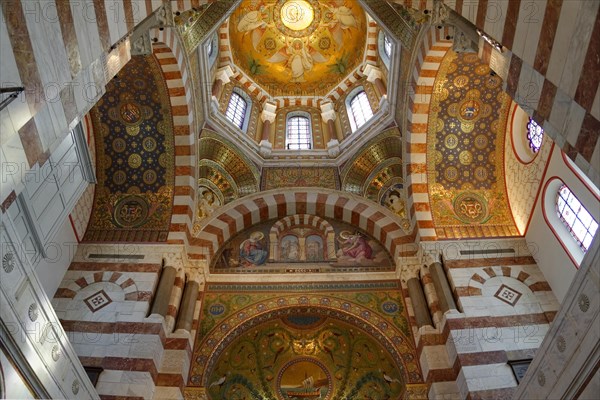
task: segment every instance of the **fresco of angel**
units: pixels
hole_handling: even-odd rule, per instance
[[[324,63],[330,60],[314,49],[302,39],[295,39],[287,43],[287,46],[268,59],[267,61],[272,63],[285,62],[285,66],[289,71],[291,75],[291,82],[305,82],[305,73],[310,72],[313,68],[315,62],[320,63]]]

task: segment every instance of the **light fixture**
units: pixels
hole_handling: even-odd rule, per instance
[[[295,31],[301,31],[310,26],[314,18],[314,10],[311,4],[305,0],[288,0],[281,6],[280,15],[282,23],[288,28]]]

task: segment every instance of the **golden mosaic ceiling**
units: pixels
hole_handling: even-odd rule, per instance
[[[235,147],[223,139],[218,137],[213,133],[207,130],[203,130],[199,144],[199,178],[211,182],[214,186],[210,187],[217,190],[226,203],[236,198],[241,197],[256,192],[259,187],[259,173],[253,163],[241,154],[233,150]]]
[[[435,84],[435,93],[431,102],[428,129],[428,152],[427,156],[429,189],[432,212],[438,238],[498,237],[518,235],[508,204],[505,186],[503,162],[505,129],[510,98],[502,89],[502,81],[473,53],[456,54],[450,50],[442,62]]]
[[[270,0],[264,1],[244,0],[229,19],[229,39],[235,64],[257,83],[273,95],[325,95],[361,63],[364,54],[367,27],[366,14],[356,0]]]

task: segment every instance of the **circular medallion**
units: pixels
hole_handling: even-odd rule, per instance
[[[124,151],[126,147],[126,143],[124,139],[120,138],[115,138],[112,143],[112,147],[115,152],[120,153]]]
[[[454,85],[458,87],[459,88],[461,88],[465,86],[469,83],[469,79],[468,76],[464,75],[458,75],[454,80]]]
[[[157,146],[156,140],[154,138],[150,137],[145,137],[142,143],[144,150],[150,152],[155,150]]]
[[[209,308],[209,313],[213,316],[217,316],[222,315],[225,311],[225,305],[224,305],[220,303],[213,303]]]
[[[314,10],[310,3],[305,0],[288,0],[281,6],[280,13],[281,22],[288,28],[297,31],[301,31],[307,28],[314,21]]]
[[[448,134],[445,138],[444,143],[446,148],[451,149],[453,149],[457,147],[458,143],[458,138],[456,135],[452,134]]]
[[[474,140],[474,144],[476,148],[481,150],[487,147],[488,143],[488,138],[484,134],[480,134],[476,136]]]
[[[444,176],[448,181],[452,182],[458,179],[459,175],[458,169],[450,165],[444,172]]]
[[[537,379],[538,383],[540,386],[544,386],[546,382],[546,379],[544,374],[541,370],[538,374]]]
[[[287,400],[296,398],[301,399],[330,399],[332,392],[332,377],[324,364],[317,360],[306,357],[302,357],[293,360],[285,364],[279,372],[276,380],[277,393],[280,400]]]
[[[60,356],[60,349],[58,345],[54,345],[52,349],[51,354],[52,358],[55,362],[59,360]]]
[[[588,296],[585,294],[583,293],[579,295],[578,301],[578,305],[581,311],[583,312],[587,312],[589,308],[590,304],[590,300]]]
[[[138,154],[131,154],[128,159],[128,165],[132,168],[137,168],[141,166],[142,160],[141,156]]]
[[[558,336],[556,344],[558,349],[561,353],[565,351],[566,349],[566,341],[564,337],[562,336]]]
[[[80,384],[78,380],[76,379],[75,379],[72,384],[72,393],[75,395],[79,394],[78,393],[80,388]]]
[[[479,114],[481,106],[479,102],[475,100],[467,100],[460,105],[460,116],[464,119],[468,121],[472,121],[472,120],[476,119]]]
[[[381,308],[384,313],[389,314],[396,314],[399,310],[400,309],[398,303],[394,301],[386,301],[382,303]]]
[[[135,136],[139,134],[140,130],[140,127],[137,125],[133,126],[127,126],[126,128],[127,134],[131,136]]]
[[[167,153],[163,153],[159,155],[158,161],[160,166],[163,167],[167,167],[168,165],[168,157]]]
[[[459,155],[459,159],[461,164],[465,165],[469,165],[471,164],[473,160],[473,156],[471,152],[467,150],[463,150]]]
[[[147,201],[143,197],[135,195],[129,195],[118,201],[116,205],[115,205],[113,218],[115,223],[119,226],[129,228],[137,227],[145,223],[148,216],[149,208]]]
[[[155,183],[157,179],[157,175],[155,171],[153,170],[146,170],[143,174],[143,180],[146,184],[150,185]]]
[[[287,36],[297,38],[309,36],[317,29],[321,20],[321,7],[318,0],[279,0],[275,6],[273,12],[273,18],[275,25],[280,32]]]
[[[113,182],[117,185],[121,185],[125,183],[127,179],[127,176],[125,172],[120,170],[114,173],[112,178]]]
[[[39,312],[38,307],[36,303],[33,303],[29,306],[28,311],[28,315],[29,319],[33,322],[36,321],[39,315]]]
[[[8,252],[3,256],[2,261],[2,266],[4,270],[7,274],[12,272],[14,268],[15,264],[14,255],[13,253]]]
[[[128,124],[135,124],[139,122],[142,114],[140,109],[138,105],[134,103],[128,102],[123,104],[122,104],[119,110],[122,121]]]
[[[485,199],[475,193],[465,192],[456,197],[453,203],[454,212],[463,222],[470,223],[475,223],[482,222],[487,216],[487,208]]]
[[[487,179],[488,175],[487,169],[485,167],[479,166],[475,168],[474,175],[477,180],[481,182],[485,181]]]

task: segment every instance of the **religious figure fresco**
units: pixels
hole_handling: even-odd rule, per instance
[[[279,221],[274,220],[261,223],[232,237],[215,256],[210,270],[215,273],[248,273],[253,272],[276,273],[305,273],[332,272],[341,268],[345,271],[360,271],[372,269],[383,271],[393,270],[393,263],[389,255],[382,245],[365,233],[345,223],[321,219],[314,223],[314,216],[301,215],[287,217]]]
[[[259,231],[251,233],[249,238],[243,241],[240,247],[240,264],[244,267],[259,266],[264,264],[268,256],[268,252],[263,243],[264,234]]]
[[[232,15],[229,30],[229,35],[234,61],[238,65],[260,85],[276,92],[287,93],[300,91],[304,93],[326,93],[356,67],[363,57],[367,24],[366,15],[358,2],[351,0],[330,0],[326,1],[310,0],[244,0]]]

